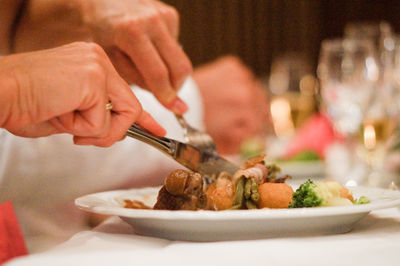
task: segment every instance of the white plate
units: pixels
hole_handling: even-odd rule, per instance
[[[355,198],[365,194],[371,200],[371,204],[337,207],[327,207],[292,209],[273,209],[214,211],[176,211],[128,209],[121,206],[122,199],[132,199],[139,200],[150,206],[154,205],[159,188],[148,188],[112,191],[87,195],[76,199],[75,204],[80,208],[86,211],[109,215],[116,215],[132,225],[137,234],[152,236],[174,240],[199,241],[213,241],[266,238],[299,235],[303,235],[343,233],[350,231],[357,222],[371,211],[400,205],[400,191],[395,191],[375,188],[351,187]]]

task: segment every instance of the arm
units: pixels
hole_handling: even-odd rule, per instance
[[[23,0],[0,0],[0,55],[4,55],[10,53],[11,41],[11,37],[12,39],[14,25],[23,2]]]
[[[151,0],[30,0],[27,8],[25,9],[16,33],[15,46],[16,51],[25,51],[53,47],[75,41],[93,41],[101,45],[107,53],[120,75],[129,83],[135,84],[152,92],[165,107],[177,113],[184,113],[188,109],[182,100],[177,96],[177,92],[192,70],[191,62],[178,43],[179,21],[179,16],[175,9],[159,1]]]
[[[141,106],[129,87],[117,73],[102,49],[97,45],[89,43],[75,43],[48,50],[11,55],[0,59],[0,126],[16,135],[26,137],[38,137],[61,133],[73,134],[75,143],[83,145],[109,146],[124,137],[127,130],[134,122],[158,135],[162,135],[166,133]],[[106,110],[106,105],[110,100],[113,105],[112,111]]]

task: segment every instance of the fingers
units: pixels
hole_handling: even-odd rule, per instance
[[[128,71],[132,74],[134,79],[139,80],[132,70],[134,65],[143,80],[144,88],[149,89],[164,106],[174,112],[181,114],[187,111],[187,106],[177,96],[177,91],[182,85],[185,79],[190,75],[192,68],[190,61],[181,48],[171,35],[168,30],[166,25],[157,19],[157,22],[153,23],[152,27],[140,27],[133,23],[127,23],[124,28],[116,33],[116,41],[117,45],[129,58],[132,62],[131,67],[127,66],[126,60],[121,59],[120,67],[127,67]],[[151,33],[146,33],[147,28],[151,28]]]
[[[142,112],[136,123],[137,124],[146,129],[152,133],[158,136],[165,136],[166,132],[166,130],[157,123],[151,115],[147,112],[146,111],[142,111]]]
[[[136,33],[119,38],[119,45],[137,67],[148,89],[150,89],[160,101],[164,104],[168,103],[176,97],[176,94],[169,81],[168,70],[164,64],[157,51],[154,47],[151,41],[147,36],[140,34],[135,37]]]
[[[157,1],[153,3],[157,6],[160,13],[167,27],[169,32],[174,39],[177,40],[179,35],[179,14],[176,9],[161,2]]]
[[[113,50],[109,52],[110,58],[113,62],[115,66],[122,78],[128,82],[136,85],[142,88],[143,88],[147,87],[141,75],[134,64],[133,63],[127,55],[120,50],[118,49],[113,49]]]
[[[144,128],[157,135],[161,136],[165,135],[165,131],[148,113],[143,111],[140,103],[135,96],[129,86],[118,74],[110,62],[105,62],[104,66],[108,73],[106,88],[106,92],[109,99],[113,105],[113,109],[107,113],[110,118],[107,132],[100,135],[87,137],[85,136],[75,136],[74,139],[75,144],[84,145],[94,145],[103,147],[107,147],[124,138],[129,127],[136,122]]]
[[[124,139],[127,130],[133,123],[128,117],[114,114],[110,128],[109,135],[102,137],[84,137],[74,136],[74,143],[78,145],[93,145],[103,147],[107,147],[111,145],[117,141]],[[157,123],[152,116],[145,111],[142,111],[136,119],[136,123],[145,129],[158,136],[163,136],[166,134],[166,130]],[[119,128],[124,128],[128,128],[123,133],[123,135],[119,134]]]
[[[58,116],[50,120],[54,127],[60,131],[80,136],[102,136],[108,133],[110,122],[110,114],[105,108],[108,101],[104,99],[105,100],[98,100],[93,103],[93,105],[84,110],[75,111],[66,113]]]
[[[49,136],[55,134],[62,133],[62,131],[60,131],[53,126],[50,122],[46,121],[41,123],[35,124],[30,124],[23,127],[21,127],[17,129],[9,129],[10,132],[15,135],[23,137],[32,137],[30,138]]]
[[[190,74],[192,71],[192,66],[190,61],[184,52],[179,44],[168,34],[167,29],[164,24],[160,24],[160,26],[154,28],[155,34],[153,40],[154,45],[159,52],[160,55],[169,70],[169,75],[173,88],[178,89],[181,87],[185,80]]]

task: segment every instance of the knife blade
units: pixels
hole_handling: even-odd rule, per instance
[[[176,161],[190,170],[197,172],[207,177],[218,176],[221,172],[225,171],[233,175],[239,168],[237,165],[216,154],[201,150],[191,145],[172,139],[164,137],[159,137],[154,135],[142,128],[133,124],[127,132],[127,136],[131,137],[146,143],[161,151]]]

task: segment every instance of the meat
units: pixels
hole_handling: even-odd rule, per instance
[[[207,209],[212,210],[223,210],[228,209],[232,207],[235,193],[235,187],[231,180],[231,176],[227,173],[224,172],[220,174],[215,183],[211,184],[208,188],[206,193],[207,197]]]
[[[264,163],[264,161],[265,155],[261,155],[250,159],[245,162],[243,167],[236,172],[233,176],[232,180],[235,184],[236,183],[240,177],[244,176],[246,178],[253,178],[258,182],[256,183],[260,184],[265,182],[268,175],[268,170]]]
[[[203,190],[203,180],[200,174],[191,172],[181,169],[177,169],[169,174],[165,181],[164,185],[159,192],[155,206],[154,204],[154,209],[169,210],[193,210],[202,209],[206,207],[206,196]]]

